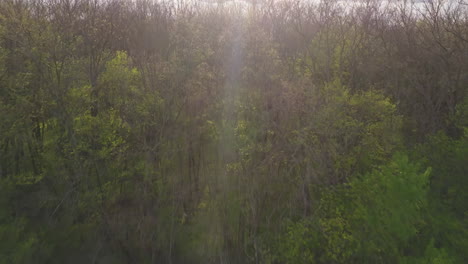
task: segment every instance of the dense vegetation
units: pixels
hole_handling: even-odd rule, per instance
[[[199,1],[107,0],[1,0],[0,9],[0,263],[417,263],[468,263],[468,8],[466,2],[435,0],[415,3],[370,0],[358,2],[322,1],[266,1],[214,4]]]

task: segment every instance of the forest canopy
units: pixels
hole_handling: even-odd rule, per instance
[[[322,264],[357,263],[468,264],[468,13],[467,0],[398,1],[278,0],[235,1],[151,0],[1,0],[0,5],[0,263],[217,263]]]

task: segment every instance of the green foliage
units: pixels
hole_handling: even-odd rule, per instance
[[[451,259],[457,264],[468,257],[464,248],[468,247],[468,229],[467,222],[468,208],[466,202],[468,198],[465,190],[468,188],[468,182],[466,178],[466,173],[468,170],[466,159],[468,152],[468,137],[466,133],[458,139],[453,139],[442,133],[438,133],[430,138],[427,142],[417,147],[414,152],[414,156],[433,166],[430,188],[431,207],[428,230],[426,230],[427,235],[434,237],[437,249],[444,250],[439,254],[449,254],[447,257]]]
[[[402,154],[396,154],[390,162],[369,173],[354,178],[346,185],[334,190],[327,190],[323,195],[318,209],[317,218],[308,219],[305,225],[301,222],[290,225],[286,236],[281,244],[283,249],[279,252],[284,259],[286,263],[360,263],[364,262],[387,263],[396,263],[407,247],[411,247],[410,241],[419,233],[424,224],[424,213],[428,205],[428,188],[430,169],[422,173],[419,166],[408,161],[408,157]]]
[[[416,236],[424,221],[421,213],[427,206],[427,197],[430,169],[422,173],[417,165],[411,164],[405,155],[396,155],[390,164],[359,179],[350,182],[351,194],[350,200],[355,202],[355,209],[351,216],[352,221],[364,226],[359,233],[358,239],[361,243],[359,250],[361,259],[374,259],[379,262],[386,261],[390,262],[402,252],[412,237]]]
[[[467,98],[468,69],[467,14],[456,3],[437,13],[429,3],[419,17],[408,13],[412,9],[377,6],[378,0],[347,7],[340,1],[272,1],[267,4],[195,4],[181,1],[174,4],[164,1],[52,1],[0,0],[0,263],[414,263],[465,263],[468,258],[468,177],[468,107]]]

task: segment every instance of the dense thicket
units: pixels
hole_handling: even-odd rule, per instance
[[[134,0],[1,0],[0,13],[0,263],[440,263],[468,263],[468,7],[467,2],[434,0],[415,3],[396,1],[264,1],[215,4],[204,2]]]

